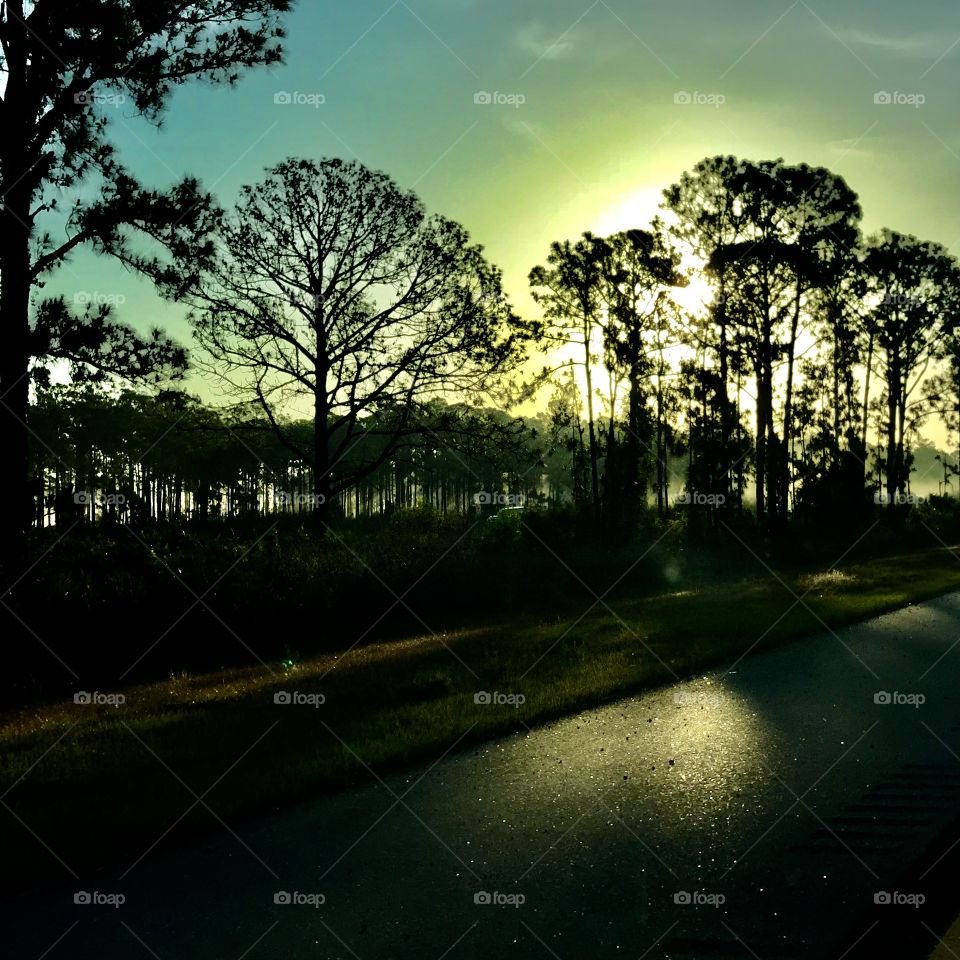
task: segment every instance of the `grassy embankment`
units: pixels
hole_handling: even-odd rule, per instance
[[[178,777],[200,796],[219,779],[204,801],[232,825],[239,816],[280,807],[415,761],[437,756],[453,744],[475,742],[665,682],[800,637],[839,627],[960,587],[960,561],[950,550],[931,551],[848,564],[834,571],[765,578],[645,598],[616,600],[614,615],[601,604],[580,621],[520,622],[373,645],[298,663],[174,677],[164,682],[128,688],[122,706],[57,704],[20,711],[0,722],[0,794],[18,817],[0,817],[0,846],[4,851],[7,883],[17,887],[47,879],[72,880],[51,850],[83,878],[97,863],[135,858],[195,801]],[[216,825],[200,803],[178,825],[173,836]],[[475,704],[478,690],[524,695],[522,707]],[[322,706],[275,704],[274,693],[323,694]]]

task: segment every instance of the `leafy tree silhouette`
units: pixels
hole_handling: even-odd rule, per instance
[[[3,130],[0,152],[0,323],[4,345],[0,357],[0,444],[6,464],[0,474],[0,533],[8,550],[14,549],[29,518],[28,435],[31,362],[60,356],[77,365],[124,373],[153,372],[160,364],[182,365],[183,355],[157,332],[145,339],[109,318],[109,310],[94,305],[78,316],[62,301],[40,303],[35,326],[30,321],[31,293],[82,244],[112,255],[168,290],[182,278],[171,261],[200,263],[212,251],[206,236],[216,219],[213,204],[194,179],[186,178],[165,192],[146,189],[122,166],[107,138],[111,105],[121,99],[149,121],[158,123],[173,88],[191,79],[233,83],[241,68],[276,62],[281,57],[279,15],[289,9],[290,0],[150,0],[104,0],[95,4],[73,0],[6,0],[0,7],[0,124]],[[62,193],[78,189],[94,176],[101,178],[98,200],[77,198],[67,213],[68,239],[60,242],[41,229],[43,215],[58,211]],[[152,242],[138,248],[137,234]]]
[[[647,382],[653,380],[654,426],[654,471],[658,513],[662,518],[666,509],[668,426],[665,352],[673,343],[679,330],[675,304],[670,296],[672,289],[687,285],[688,279],[679,272],[680,256],[671,246],[659,220],[650,231],[635,229],[616,234],[606,239],[603,257],[603,298],[608,307],[604,335],[612,361],[624,370],[629,387],[622,494],[628,515],[636,516],[644,491],[640,483],[642,448],[645,444],[644,414],[648,399]],[[611,465],[608,461],[606,477],[611,478]]]
[[[794,429],[794,384],[797,342],[809,302],[830,277],[829,265],[838,257],[834,250],[856,247],[861,210],[856,196],[841,178],[822,168],[786,165],[782,160],[751,162],[720,156],[699,164],[694,173],[666,192],[667,203],[681,218],[681,230],[706,256],[709,271],[719,279],[722,292],[721,342],[725,344],[727,327],[731,323],[756,379],[756,446],[754,456],[757,514],[762,523],[784,523],[788,512],[789,451]],[[779,368],[785,370],[785,399],[779,423],[774,406],[776,374]]]
[[[541,308],[546,322],[540,333],[540,339],[552,347],[573,346],[583,357],[577,363],[583,368],[586,384],[587,427],[589,450],[591,503],[594,517],[599,520],[602,506],[599,473],[599,447],[594,409],[593,365],[596,360],[595,347],[602,331],[601,316],[603,305],[603,261],[607,254],[607,247],[603,240],[588,232],[575,242],[552,242],[545,266],[536,266],[529,274],[532,298]]]
[[[293,454],[312,466],[316,516],[326,520],[332,497],[352,486],[390,459],[405,437],[422,429],[413,414],[431,399],[445,396],[480,397],[520,363],[533,328],[516,317],[503,294],[500,271],[488,263],[460,225],[442,216],[428,216],[416,195],[401,190],[386,174],[370,170],[356,161],[290,159],[271,169],[263,182],[245,188],[234,212],[224,220],[218,238],[218,256],[188,289],[196,335],[211,357],[211,366],[240,397],[255,400]],[[283,428],[283,417],[299,403],[311,408],[315,434],[311,448],[294,442]],[[367,460],[347,459],[360,434],[381,436],[383,441]]]
[[[960,269],[951,255],[941,245],[889,230],[884,230],[867,241],[864,262],[873,306],[866,316],[867,328],[876,347],[875,356],[884,383],[886,404],[885,433],[885,490],[888,503],[895,503],[898,494],[906,492],[909,471],[905,443],[910,407],[922,400],[917,390],[929,363],[943,354],[948,332],[960,310]]]

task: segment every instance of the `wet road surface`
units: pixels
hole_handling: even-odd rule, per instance
[[[960,596],[956,594],[741,661],[734,666],[446,757],[433,765],[211,836],[204,846],[188,850],[161,843],[135,865],[83,877],[82,891],[122,895],[123,905],[73,904],[77,883],[13,900],[6,947],[12,957],[149,958],[180,960],[235,958],[545,958],[840,958],[872,927],[882,894],[893,902],[880,906],[922,923],[922,879],[911,889],[896,888],[905,871],[960,810],[960,646]],[[756,632],[744,625],[745,650]]]

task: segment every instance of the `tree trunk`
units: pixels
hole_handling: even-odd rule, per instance
[[[763,526],[765,517],[766,446],[767,442],[767,427],[765,406],[761,401],[758,390],[756,417],[757,430],[755,460],[756,488],[756,514],[758,525]]]
[[[871,380],[871,372],[874,349],[874,338],[872,333],[869,338],[865,374],[865,380],[863,404],[862,431],[861,437],[863,456],[863,480],[866,481],[867,469],[868,449],[867,445],[869,424],[869,407]]]
[[[601,511],[601,505],[599,488],[598,459],[594,419],[592,377],[590,361],[590,325],[586,322],[584,332],[585,365],[587,400],[589,446],[591,476],[591,489],[594,520],[600,519]]]
[[[718,348],[719,370],[719,388],[718,392],[721,454],[724,470],[722,492],[728,501],[732,497],[733,481],[730,468],[731,452],[730,447],[732,432],[730,420],[730,405],[727,390],[729,371],[729,349],[727,341],[726,288],[725,274],[721,274],[717,321],[719,328],[719,344]]]
[[[840,463],[841,425],[840,370],[841,361],[840,354],[839,328],[843,318],[837,313],[833,313],[831,326],[833,339],[832,403],[833,411],[833,428],[834,448],[831,452],[832,463],[831,467],[836,468]]]
[[[7,195],[6,208],[0,216],[0,325],[4,345],[0,353],[0,448],[3,452],[3,467],[0,471],[0,520],[5,559],[16,563],[25,542],[24,534],[32,513],[29,497],[29,457],[27,424],[29,415],[29,290],[29,229],[26,225],[29,214],[28,198]]]
[[[792,434],[794,377],[796,342],[798,330],[802,290],[798,282],[793,315],[791,319],[790,336],[788,347],[788,366],[784,415],[782,453],[779,463],[780,476],[778,513],[781,521],[786,521],[788,510],[788,500],[790,477],[790,460],[789,456]]]
[[[319,529],[326,528],[330,516],[332,487],[329,439],[329,420],[330,408],[327,392],[327,383],[329,370],[324,305],[318,296],[315,301],[314,329],[316,338],[316,363],[314,373],[314,410],[313,493],[312,516]]]
[[[756,482],[757,518],[760,525],[765,526],[768,512],[775,509],[775,496],[768,497],[768,492],[774,492],[776,471],[770,460],[775,463],[777,450],[770,450],[770,439],[773,434],[772,368],[771,355],[771,334],[769,320],[765,318],[760,340],[757,375],[757,427],[756,450]]]
[[[322,526],[326,526],[330,513],[331,479],[330,475],[328,423],[328,414],[325,389],[317,389],[315,396],[314,429],[313,500],[312,511],[315,521]]]
[[[658,343],[659,357],[657,374],[656,415],[656,444],[657,458],[656,467],[657,501],[658,516],[662,519],[666,516],[667,502],[667,459],[665,419],[665,404],[663,392],[663,382],[665,367],[662,348]]]
[[[0,550],[9,574],[18,568],[26,542],[26,531],[33,513],[30,502],[28,433],[30,342],[29,322],[32,178],[26,149],[28,120],[23,105],[25,101],[27,36],[21,0],[8,2],[7,45],[7,80],[4,92],[4,120],[3,145],[0,149],[0,189],[3,203],[0,207],[0,334],[2,341],[0,352],[0,449],[4,455],[0,472]]]
[[[899,481],[899,466],[897,460],[897,418],[899,405],[898,401],[899,365],[895,357],[888,379],[887,418],[887,466],[886,489],[888,506],[895,502]]]

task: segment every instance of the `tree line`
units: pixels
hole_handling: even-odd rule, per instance
[[[742,510],[750,493],[758,523],[770,531],[782,527],[792,512],[862,513],[870,496],[892,505],[908,497],[912,451],[924,422],[937,415],[956,439],[960,406],[958,319],[960,312],[960,267],[944,246],[890,230],[863,238],[859,199],[841,177],[823,168],[719,156],[705,159],[664,191],[663,214],[647,229],[553,243],[546,263],[530,273],[533,295],[544,311],[543,340],[569,348],[585,382],[590,501],[596,515],[620,516],[646,501],[646,486],[652,485],[659,513],[666,512],[670,451],[685,456],[687,490],[719,511]],[[682,310],[675,293],[698,277],[707,279],[710,291],[703,310]],[[600,368],[609,379],[608,423],[595,414],[594,382]],[[618,418],[617,396],[622,387],[626,395]]]
[[[50,523],[50,504],[83,485],[122,502],[83,502],[84,515],[121,517],[205,516],[305,507],[319,517],[382,513],[417,500],[468,511],[479,494],[575,504],[601,524],[630,526],[651,506],[663,518],[676,502],[708,508],[713,517],[752,509],[764,529],[782,529],[791,514],[804,511],[849,518],[867,514],[871,491],[893,505],[908,496],[912,450],[925,419],[937,414],[956,432],[960,402],[956,346],[960,267],[943,247],[888,230],[862,238],[859,201],[843,180],[825,169],[718,157],[705,160],[664,192],[663,216],[646,228],[555,243],[529,278],[539,317],[521,320],[508,303],[498,274],[457,223],[427,216],[416,197],[357,162],[290,160],[278,165],[218,221],[212,264],[186,278],[175,298],[187,304],[201,351],[195,361],[230,389],[236,404],[220,412],[174,390],[150,399],[90,400],[103,368],[75,378],[84,406],[112,423],[112,435],[71,444],[71,460],[50,461],[58,437],[87,437],[89,424],[72,432],[49,425],[77,414],[76,397],[62,410],[39,365],[34,372],[38,401],[30,413],[34,438],[47,417],[47,439],[31,463],[33,522]],[[107,450],[129,449],[159,412],[197,451],[159,474]],[[550,386],[553,393],[536,427],[495,410],[497,398],[537,397]],[[232,434],[230,453],[217,460],[217,483],[197,475],[210,434]],[[698,279],[707,294],[701,309],[683,308],[678,293]],[[551,365],[519,384],[523,361],[533,352],[551,358]],[[564,460],[563,479],[547,479],[546,456]],[[466,461],[483,449],[479,469]],[[259,461],[251,443],[268,446]]]
[[[3,543],[18,544],[26,527],[49,520],[50,496],[65,510],[64,490],[90,486],[119,498],[124,483],[144,516],[208,515],[215,505],[257,503],[281,486],[293,486],[322,523],[341,513],[375,512],[417,498],[461,506],[478,483],[500,491],[538,479],[529,489],[554,501],[568,499],[598,523],[629,526],[651,506],[664,517],[683,488],[684,502],[718,515],[752,509],[764,530],[782,529],[791,513],[858,514],[873,491],[892,504],[909,492],[911,451],[923,422],[936,415],[954,435],[960,427],[957,264],[943,246],[889,230],[863,238],[859,199],[842,178],[824,168],[721,156],[707,158],[665,190],[662,217],[636,230],[556,242],[529,278],[538,316],[518,316],[504,292],[501,273],[459,223],[427,211],[414,194],[359,162],[290,158],[275,165],[227,211],[189,175],[165,191],[143,186],[121,163],[109,141],[108,97],[123,97],[143,118],[159,122],[173,87],[193,79],[231,83],[243,70],[280,60],[287,0],[158,0],[148,7],[125,0],[93,5],[14,1],[0,7],[0,113],[5,133],[0,149],[0,329],[0,434]],[[159,330],[140,334],[105,303],[78,304],[43,292],[53,273],[84,245],[153,280],[160,295],[187,306],[197,345],[192,355]],[[192,428],[195,453],[185,443],[161,471],[143,462],[135,441],[160,410]],[[171,389],[191,363],[215,376],[234,397],[231,412],[212,410]],[[552,388],[536,441],[519,443],[525,424],[492,412]],[[75,416],[78,403],[89,403],[93,423],[116,418],[94,444],[75,422],[69,435],[50,426]],[[479,447],[490,468],[467,481],[449,461]],[[701,311],[685,307],[678,291],[705,281],[710,292]],[[65,364],[76,392],[68,398],[50,385],[50,371]],[[154,398],[115,391],[120,382],[154,384]],[[66,223],[65,239],[43,225],[57,216]],[[530,357],[543,355],[550,365],[531,376]],[[420,474],[410,485],[402,472],[412,463]],[[230,435],[229,452],[210,453]],[[114,390],[91,401],[98,384]],[[215,471],[202,477],[208,453]]]
[[[253,410],[226,409],[205,404],[181,391],[163,391],[155,395],[130,389],[112,393],[87,386],[66,385],[41,390],[32,411],[33,523],[38,527],[86,522],[130,523],[198,521],[268,515],[305,516],[315,512],[313,466],[290,449],[296,444],[308,450],[314,437],[310,420],[284,420],[284,443],[268,419]],[[490,514],[507,502],[549,505],[570,500],[568,455],[563,444],[551,444],[546,416],[520,420],[497,410],[480,410],[436,400],[410,417],[411,443],[389,444],[390,457],[382,457],[388,425],[365,421],[353,450],[337,466],[347,472],[374,460],[381,464],[360,481],[334,495],[330,513],[343,517],[381,516],[426,503],[441,513]]]

